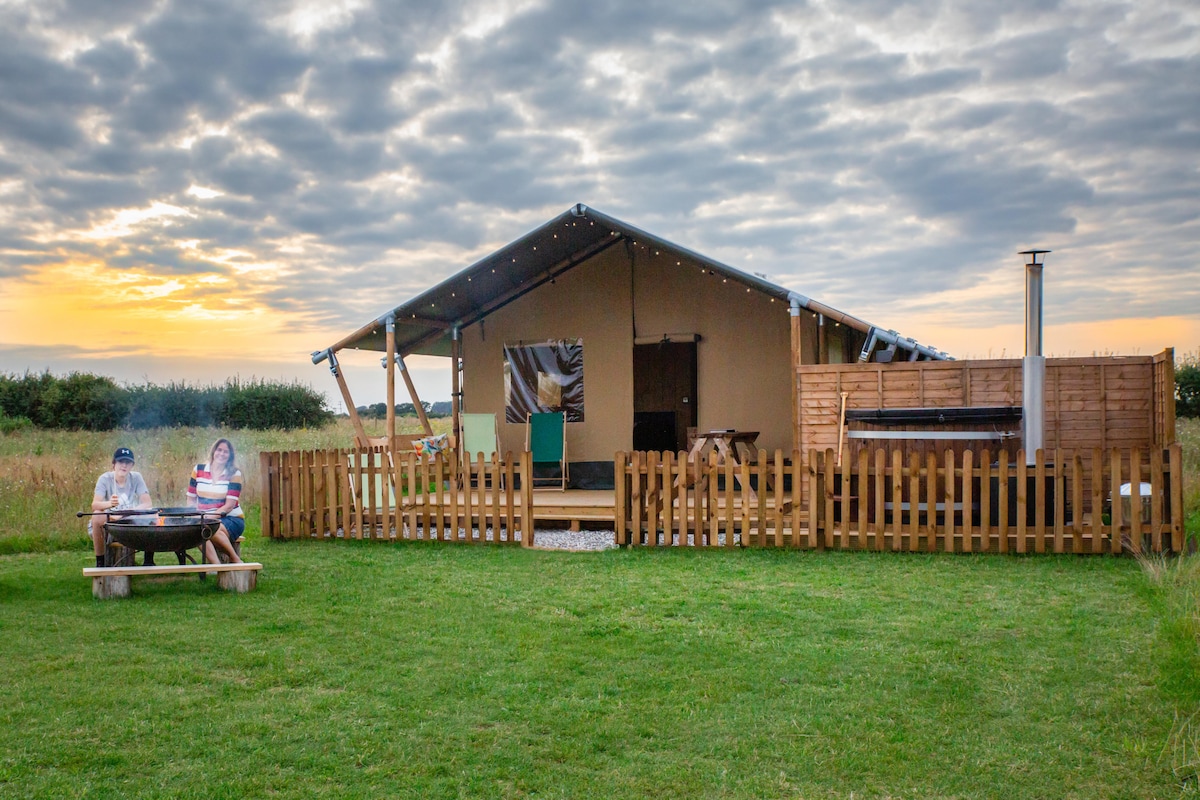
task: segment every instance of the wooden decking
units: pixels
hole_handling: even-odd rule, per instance
[[[576,490],[538,489],[534,488],[533,493],[533,513],[535,524],[564,523],[573,530],[578,530],[583,523],[614,525],[615,519],[615,492],[611,490]]]

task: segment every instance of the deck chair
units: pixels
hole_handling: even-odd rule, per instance
[[[495,413],[462,413],[460,417],[462,445],[462,459],[465,467],[469,469],[470,463],[476,460],[479,454],[483,454],[485,460],[490,461],[493,455],[499,453],[499,440],[497,418]]]
[[[560,470],[560,478],[535,478],[533,483],[536,487],[536,481],[555,480],[560,483],[560,488],[564,491],[569,480],[565,433],[565,412],[552,412],[550,413],[529,413],[527,417],[527,434],[526,449],[532,453],[532,461],[535,467],[539,464],[558,463]]]

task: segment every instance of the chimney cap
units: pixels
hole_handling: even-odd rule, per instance
[[[1050,250],[1041,249],[1029,249],[1031,250],[1019,251],[1018,255],[1028,255],[1030,258],[1028,263],[1032,265],[1039,265],[1038,256],[1047,254],[1053,251]],[[1044,264],[1044,257],[1042,260]]]

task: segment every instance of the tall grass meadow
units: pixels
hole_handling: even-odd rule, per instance
[[[218,437],[232,440],[244,478],[243,502],[248,514],[257,514],[260,490],[259,453],[263,451],[339,448],[353,446],[353,427],[344,417],[326,426],[291,430],[245,430],[220,427],[163,428],[96,432],[57,431],[23,427],[0,437],[0,554],[90,548],[84,536],[86,521],[75,518],[75,512],[89,509],[96,478],[111,467],[112,454],[117,447],[129,446],[136,455],[135,470],[143,474],[155,505],[170,506],[182,505],[193,465],[206,461],[209,448]],[[398,420],[399,432],[417,432],[418,428],[414,417]],[[382,435],[384,422],[366,421],[369,435]],[[446,426],[446,420],[433,420],[435,425]]]

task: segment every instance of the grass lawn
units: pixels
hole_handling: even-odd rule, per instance
[[[0,556],[0,797],[647,797],[1162,798],[1196,790],[1180,769],[1176,709],[1197,707],[1194,650],[1161,636],[1162,597],[1133,559],[747,551],[561,553],[429,544],[270,542],[254,537],[245,555],[266,565],[256,592],[238,597],[192,579],[135,580],[130,600],[95,602],[79,569],[91,558],[81,551]]]

